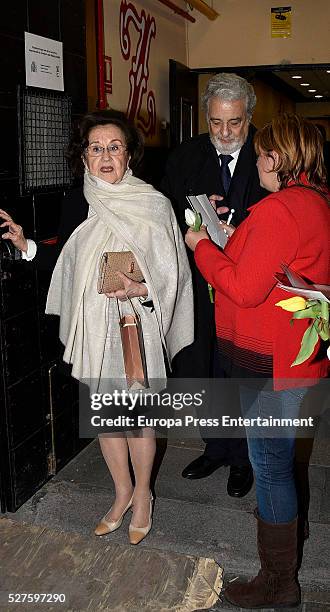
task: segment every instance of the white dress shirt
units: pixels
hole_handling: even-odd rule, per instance
[[[33,260],[36,255],[37,251],[37,246],[35,242],[31,239],[27,239],[27,251],[25,252],[21,252],[22,259],[29,261]]]
[[[241,148],[238,149],[238,150],[233,153],[230,154],[233,158],[228,165],[228,167],[230,171],[231,176],[233,176],[233,175],[236,165]],[[221,164],[220,153],[217,151],[219,159],[219,163],[221,167]]]

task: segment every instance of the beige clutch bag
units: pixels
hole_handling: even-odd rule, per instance
[[[98,293],[107,293],[115,291],[119,289],[125,289],[121,280],[116,274],[116,272],[121,272],[134,281],[141,282],[143,279],[143,275],[138,265],[134,255],[131,251],[123,251],[119,252],[107,252],[103,253],[100,264],[99,274],[97,287]]]

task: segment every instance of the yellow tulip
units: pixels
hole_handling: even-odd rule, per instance
[[[288,299],[279,301],[276,305],[287,311],[292,312],[294,312],[305,309],[307,304],[306,300],[302,297],[298,296],[295,296]]]

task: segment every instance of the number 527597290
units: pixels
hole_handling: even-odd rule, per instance
[[[61,593],[8,593],[8,603],[65,603],[65,594]]]

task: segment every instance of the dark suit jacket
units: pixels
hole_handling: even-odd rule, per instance
[[[253,145],[254,127],[250,126],[247,140],[241,149],[227,196],[226,196],[221,180],[218,155],[207,134],[202,134],[181,144],[170,156],[167,164],[165,176],[162,182],[162,190],[171,200],[178,217],[181,226],[185,232],[187,228],[184,222],[184,210],[188,207],[186,195],[195,195],[205,193],[209,196],[215,194],[225,196],[225,200],[221,204],[236,209],[232,222],[236,227],[247,215],[247,208],[267,195],[267,191],[260,187],[260,183],[256,166],[256,156]]]
[[[88,204],[83,194],[83,187],[71,189],[62,200],[60,219],[58,230],[58,239],[56,245],[48,245],[41,242],[37,243],[37,253],[34,261],[37,267],[39,283],[39,291],[41,303],[46,302],[47,295],[51,274],[56,263],[58,257],[64,245],[74,230],[87,218],[88,212]],[[59,342],[58,356],[63,354],[64,348],[59,341],[57,327],[53,321],[52,326],[48,329],[48,341],[56,343]],[[70,376],[71,372],[71,366],[59,359],[58,364],[58,370],[61,375]]]
[[[204,193],[208,195],[216,194],[226,196],[221,180],[218,155],[207,134],[202,134],[183,143],[170,155],[161,187],[163,191],[171,201],[183,234],[188,230],[184,218],[184,210],[189,207],[185,195],[196,195]],[[195,342],[189,347],[180,352],[175,362],[175,374],[180,377],[208,377],[211,373],[212,369],[215,332],[214,313],[214,307],[210,302],[207,284],[195,266],[192,254],[189,252],[195,288]],[[256,166],[256,156],[253,144],[254,127],[250,126],[247,140],[241,149],[230,185],[229,192],[221,204],[235,209],[232,223],[236,226],[247,217],[247,208],[267,195],[267,191],[260,187],[260,183]]]
[[[39,269],[50,270],[54,267],[59,254],[67,240],[75,229],[87,218],[89,206],[83,194],[83,188],[79,187],[69,191],[62,201],[60,220],[58,231],[58,239],[56,245],[50,246],[39,243],[36,257],[36,263]]]

